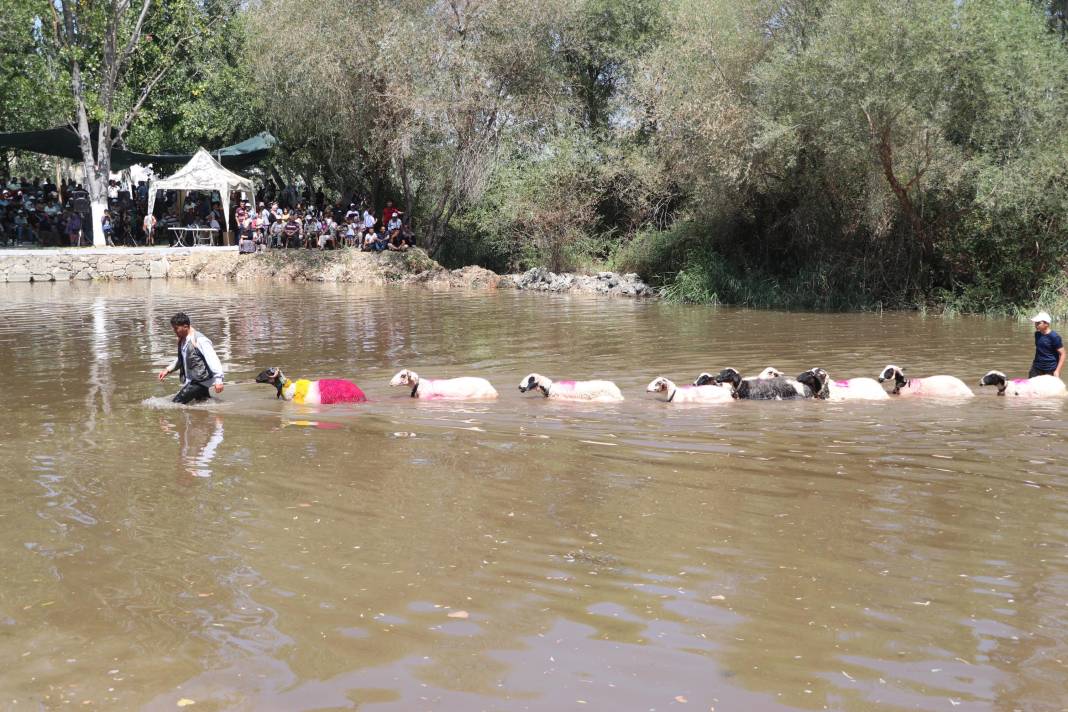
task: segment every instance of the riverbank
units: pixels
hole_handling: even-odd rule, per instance
[[[166,247],[120,248],[44,249],[7,250],[0,252],[0,282],[47,282],[138,279],[265,280],[340,282],[380,285],[395,283],[419,284],[429,288],[512,289],[561,293],[579,293],[654,299],[659,293],[634,274],[599,273],[595,275],[556,274],[543,269],[534,269],[518,274],[500,275],[475,265],[454,270],[445,269],[419,249],[401,253],[366,253],[353,250],[324,251],[294,250],[277,250],[241,256],[233,247],[204,248],[172,248]]]

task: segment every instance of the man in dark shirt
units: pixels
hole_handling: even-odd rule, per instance
[[[1065,361],[1065,351],[1061,336],[1056,332],[1052,330],[1050,325],[1051,317],[1047,312],[1040,312],[1031,318],[1036,327],[1035,338],[1035,354],[1032,366],[1029,373],[1029,378],[1041,375],[1052,375],[1059,378],[1061,370]]]

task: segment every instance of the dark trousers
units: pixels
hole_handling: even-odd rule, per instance
[[[176,393],[171,402],[182,404],[187,404],[191,402],[198,402],[206,400],[210,398],[209,389],[203,385],[196,383],[187,383]]]
[[[1028,378],[1033,378],[1039,375],[1053,375],[1053,370],[1041,370],[1033,366],[1028,373]]]

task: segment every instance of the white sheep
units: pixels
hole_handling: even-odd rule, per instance
[[[613,382],[603,380],[583,381],[575,381],[571,380],[555,381],[535,373],[531,373],[522,379],[519,385],[520,393],[539,391],[547,398],[565,400],[603,402],[612,402],[623,401],[624,397],[617,386]]]
[[[975,396],[970,388],[962,381],[955,377],[947,375],[938,375],[920,378],[906,378],[902,368],[892,365],[888,365],[881,372],[877,382],[893,380],[894,386],[890,393],[902,397],[922,397],[965,398]]]
[[[997,386],[997,396],[1007,395],[1025,397],[1062,397],[1068,394],[1065,384],[1057,377],[1050,375],[1041,375],[1027,379],[1007,379],[1006,375],[1000,371],[992,370],[985,375],[979,382],[979,386]]]
[[[718,403],[729,402],[733,400],[732,387],[721,385],[703,385],[699,386],[685,385],[680,387],[668,379],[661,376],[653,380],[645,390],[650,393],[657,393],[659,399],[672,403]]]
[[[422,378],[415,372],[408,369],[403,369],[390,380],[390,386],[406,386],[411,388],[410,397],[424,399],[493,399],[498,397],[498,393],[487,379],[476,377],[463,377],[448,379],[436,379]]]
[[[862,377],[839,381],[832,380],[825,369],[816,367],[797,375],[797,381],[810,387],[815,394],[816,398],[835,401],[850,400],[887,400],[889,396],[876,379]]]

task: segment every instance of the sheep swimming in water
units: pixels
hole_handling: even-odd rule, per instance
[[[1061,397],[1068,394],[1065,384],[1057,377],[1050,375],[1041,375],[1026,379],[1007,379],[1006,375],[1000,371],[992,370],[982,377],[979,382],[979,386],[997,386],[997,396],[1007,395],[1025,397]]]
[[[812,389],[817,399],[836,401],[849,400],[886,400],[890,397],[875,379],[863,377],[839,381],[832,380],[824,368],[815,367],[798,375],[796,380]]]
[[[953,397],[960,398],[974,397],[974,394],[963,381],[953,376],[945,375],[938,375],[920,378],[906,378],[903,369],[894,365],[887,365],[881,372],[878,380],[879,384],[892,379],[894,386],[890,393],[902,397]]]
[[[312,380],[300,379],[295,381],[287,378],[278,367],[271,367],[256,376],[256,383],[266,383],[276,387],[276,398],[293,401],[299,404],[328,404],[366,402],[366,396],[357,385],[347,380],[339,379],[328,379]]]
[[[733,400],[732,387],[720,385],[702,385],[698,386],[688,385],[679,387],[667,378],[661,376],[653,380],[645,390],[650,393],[657,393],[660,400],[671,403],[718,403],[729,402]]]
[[[745,380],[776,378],[782,377],[785,375],[774,367],[767,367],[756,376],[745,377]],[[717,377],[707,372],[702,372],[693,383],[694,386],[714,385],[718,384]],[[733,371],[736,369],[728,369]]]
[[[498,397],[498,393],[486,379],[478,377],[463,377],[448,379],[436,379],[422,378],[415,372],[408,369],[403,369],[390,380],[390,386],[406,386],[411,388],[410,394],[411,398],[428,399],[492,399]]]
[[[812,398],[815,394],[810,387],[793,379],[781,376],[766,378],[742,378],[739,371],[733,368],[726,368],[712,380],[717,383],[729,383],[732,387],[734,397],[740,399],[769,400],[786,400]]]
[[[519,385],[520,393],[539,391],[546,398],[565,400],[600,402],[612,402],[623,401],[624,397],[617,386],[613,382],[603,380],[577,381],[570,380],[554,381],[544,376],[532,372],[522,379]]]

